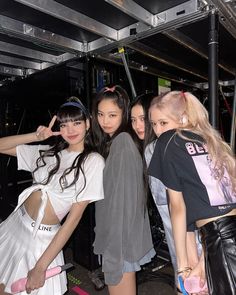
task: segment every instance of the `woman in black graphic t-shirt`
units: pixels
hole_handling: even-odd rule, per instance
[[[172,91],[154,98],[151,104],[149,115],[154,131],[159,138],[149,168],[149,174],[161,180],[167,188],[177,257],[178,273],[184,279],[188,276],[199,275],[204,278],[203,258],[204,256],[209,295],[236,295],[236,283],[236,162],[230,147],[223,141],[218,133],[209,123],[207,111],[197,98],[191,94],[177,91]],[[200,230],[204,251],[199,263],[193,270],[189,267],[186,246],[186,232],[194,230],[195,226]]]

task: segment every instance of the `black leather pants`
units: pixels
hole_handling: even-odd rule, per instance
[[[207,224],[200,228],[201,235],[203,248],[205,252],[205,264],[208,287],[210,295],[236,295],[236,216],[226,216],[214,221]]]

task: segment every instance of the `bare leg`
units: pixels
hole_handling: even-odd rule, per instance
[[[119,284],[118,284],[114,286],[108,286],[109,294],[112,295],[136,295],[136,279],[135,272],[127,272],[129,273],[124,273],[122,279]]]

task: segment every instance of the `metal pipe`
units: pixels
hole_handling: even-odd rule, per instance
[[[231,128],[230,141],[230,145],[233,151],[236,152],[235,149],[235,140],[236,124],[236,78],[235,76],[234,92],[234,97],[232,111],[232,117]]]
[[[91,96],[90,89],[91,91],[91,87],[90,83],[91,85],[90,77],[88,73],[92,72],[91,71],[91,65],[89,61],[89,57],[87,55],[85,62],[85,71],[87,74],[85,75],[86,83],[86,99],[87,109],[90,110],[91,106]]]
[[[218,70],[218,34],[219,26],[218,15],[215,10],[214,10],[209,13],[209,24],[208,47],[208,52],[209,56],[208,63],[209,89],[208,87],[209,107],[209,113],[210,121],[213,127],[217,129],[219,129],[219,108],[218,81],[218,75],[219,77]]]
[[[124,51],[124,47],[118,49],[118,50],[121,56],[125,69],[129,82],[131,88],[133,99],[137,96],[135,88],[133,82],[132,78],[127,62]]]

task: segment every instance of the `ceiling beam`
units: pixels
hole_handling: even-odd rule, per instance
[[[91,52],[102,49],[104,51],[109,50],[118,46],[122,46],[135,40],[147,37],[174,26],[175,27],[181,26],[191,21],[196,21],[206,16],[198,4],[198,0],[189,0],[180,5],[169,9],[153,16],[152,26],[142,21],[132,24],[117,31],[105,25],[106,30],[111,30],[112,34],[108,34],[92,19],[78,13],[71,9],[51,0],[13,0],[15,1],[53,16],[63,20],[69,23],[74,23],[73,19],[76,19],[76,25],[89,31],[96,29],[95,33],[104,37],[105,38],[99,38],[93,41],[87,43],[85,42],[80,44],[79,52]],[[132,12],[128,8],[128,4],[131,4],[132,0],[123,0],[122,2],[127,14]],[[141,11],[141,6],[136,5],[136,10],[134,14],[136,14],[136,19],[140,19]],[[28,32],[34,31],[34,27],[28,25]],[[108,0],[118,4],[117,0]],[[66,17],[62,17],[61,13],[66,15]],[[69,47],[67,43],[65,47]],[[85,22],[82,21],[85,17]],[[138,8],[140,9],[138,13]]]
[[[135,1],[131,0],[122,0],[124,1],[116,0],[104,0],[108,3],[112,5],[120,10],[126,14],[139,21],[147,25],[154,27],[156,23],[155,22],[155,16],[141,6],[136,3]]]
[[[23,68],[38,70],[52,65],[52,63],[59,63],[79,56],[80,57],[88,53],[92,55],[104,53],[118,47],[127,45],[152,35],[174,28],[181,27],[187,23],[196,21],[207,16],[209,12],[201,11],[198,0],[191,0],[187,1],[182,4],[155,15],[149,13],[136,3],[135,9],[131,11],[130,5],[135,3],[133,0],[123,0],[119,9],[139,21],[118,31],[111,28],[63,5],[53,0],[14,0],[14,1],[57,18],[103,37],[90,42],[79,42],[36,27],[10,18],[0,14],[0,32],[15,37],[20,38],[27,41],[32,42],[40,47],[46,45],[52,50],[56,50],[59,54],[49,61],[50,55],[41,56],[43,63],[33,63],[27,67],[26,60],[22,60],[22,64],[16,59],[11,61]],[[28,57],[39,54],[35,52],[27,52],[21,56]],[[106,0],[113,5],[118,5],[118,0]],[[5,56],[6,60],[11,58]]]
[[[22,59],[23,58],[18,58],[5,55],[1,54],[0,55],[0,63],[6,65],[10,65],[14,67],[20,67],[24,69],[29,69],[40,70],[44,68],[43,64],[42,63],[34,62]]]
[[[9,54],[13,54],[18,56],[25,57],[36,60],[41,61],[53,63],[57,63],[57,57],[53,55],[30,49],[28,48],[1,41],[0,42],[0,51]]]
[[[130,69],[136,70],[142,72],[172,81],[180,84],[192,87],[198,88],[198,83],[195,83],[186,79],[182,79],[182,78],[163,71],[161,71],[156,68],[149,66],[144,65],[134,61],[130,61],[129,66]],[[117,64],[123,66],[123,62],[120,56],[121,55],[110,54],[112,53],[106,53],[108,54],[98,55],[97,57],[98,59]]]
[[[151,28],[150,26],[144,29],[143,24],[139,22],[119,30],[118,35],[118,39],[119,41],[126,38],[130,35],[132,29],[134,36],[136,31],[137,38],[140,36],[148,37],[149,36],[157,33],[164,30],[175,27],[175,28],[180,27],[190,22],[196,21],[202,18],[207,16],[207,13],[201,10],[199,4],[198,0],[190,0],[172,8],[166,10],[160,13],[155,15],[157,21],[156,22],[155,27]]]
[[[37,27],[13,19],[2,15],[0,15],[0,32],[11,36],[20,38],[27,41],[31,42],[33,41],[36,45],[41,46],[47,45],[51,47],[51,49],[62,53],[67,52],[74,53],[83,52],[84,48],[83,43],[67,38]]]
[[[148,26],[142,22],[138,22],[123,28],[118,31],[118,41],[106,42],[102,39],[98,39],[94,41],[88,43],[88,52],[101,54],[103,52],[107,52],[117,47],[126,46],[131,43],[156,34],[161,32],[180,27],[190,22],[195,22],[201,19],[206,18],[209,12],[202,10],[200,5],[197,0],[190,0],[182,4],[162,12],[162,13],[156,15],[157,22],[155,27]]]
[[[196,54],[207,60],[208,60],[208,51],[200,46],[199,44],[194,41],[194,40],[187,36],[183,33],[178,30],[169,30],[171,31],[167,31],[163,32],[164,35],[171,39],[180,44],[186,48],[191,50],[192,51]],[[219,61],[218,65],[219,65],[220,68],[233,75],[235,75],[235,69],[233,68],[229,65]]]
[[[71,24],[84,29],[100,36],[109,38],[113,40],[117,40],[117,31],[114,29],[87,16],[76,11],[55,1],[51,0],[13,0],[22,4],[47,14]]]
[[[0,65],[0,73],[1,75],[12,76],[16,76],[23,77],[24,75],[24,71],[22,69],[18,68],[14,68]]]
[[[137,52],[141,53],[141,54],[168,66],[175,68],[182,71],[200,78],[204,80],[208,80],[208,76],[203,73],[201,73],[197,70],[189,66],[188,66],[180,61],[175,59],[170,56],[163,53],[159,51],[140,42],[134,42],[136,43],[129,44],[128,47],[133,49]]]
[[[235,1],[215,0],[205,0],[210,4],[208,5],[213,5],[217,10],[219,13],[219,20],[221,23],[230,34],[236,39],[236,10]]]

